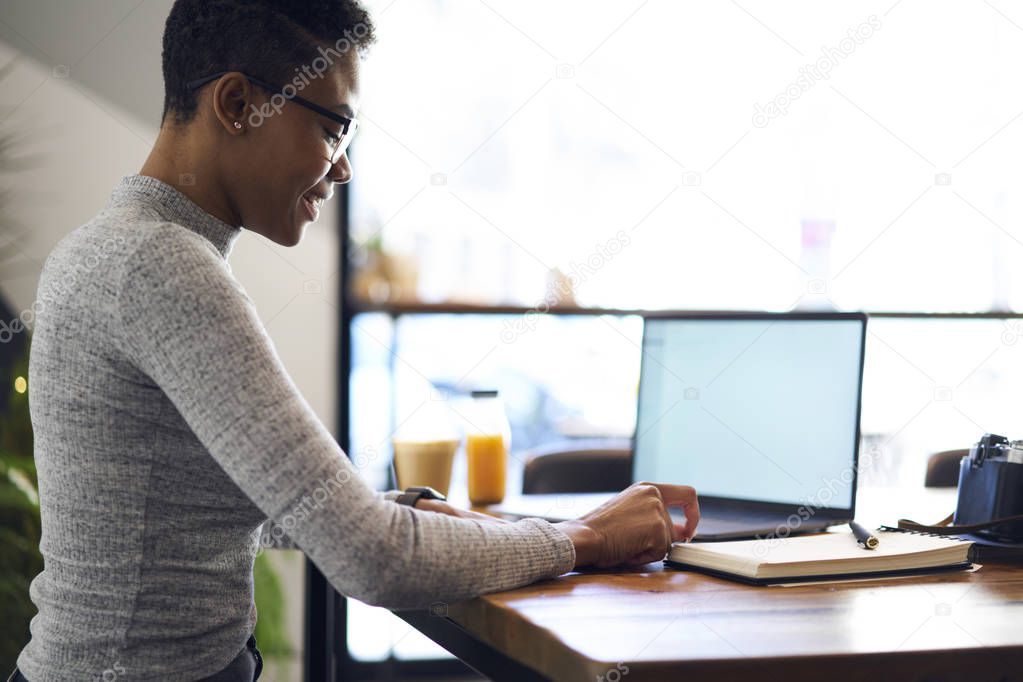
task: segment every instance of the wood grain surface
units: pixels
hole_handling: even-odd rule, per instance
[[[449,606],[448,617],[480,641],[557,681],[725,680],[1010,680],[1023,679],[1023,567],[1007,564],[989,564],[976,571],[887,579],[792,586],[756,587],[665,567],[658,562],[641,568],[576,572],[511,591],[492,594]],[[927,522],[944,515],[954,503],[954,490],[865,490],[859,497],[858,518],[893,522],[897,516],[914,515]]]

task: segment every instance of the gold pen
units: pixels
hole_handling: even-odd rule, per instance
[[[854,521],[848,523],[858,543],[865,549],[872,550],[878,547],[879,543],[879,539],[864,528],[864,527]]]

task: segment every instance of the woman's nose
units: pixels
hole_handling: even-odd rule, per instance
[[[336,183],[343,184],[347,183],[352,179],[353,173],[347,154],[345,152],[336,163],[332,165],[328,175],[331,180]]]

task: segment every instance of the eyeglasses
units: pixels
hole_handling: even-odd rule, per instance
[[[256,85],[275,94],[279,94],[287,100],[292,101],[341,125],[342,129],[340,134],[335,141],[331,142],[331,151],[328,159],[332,165],[337,164],[345,153],[353,138],[358,126],[358,120],[341,115],[297,95],[287,96],[281,88],[254,77],[243,73],[246,78]],[[190,90],[199,88],[221,77],[230,72],[222,71],[186,83],[186,87]]]

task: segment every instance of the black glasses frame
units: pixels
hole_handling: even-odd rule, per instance
[[[357,119],[347,117],[325,108],[296,94],[291,96],[286,95],[281,88],[243,72],[239,72],[254,84],[273,93],[277,94],[333,121],[342,125],[342,131],[329,159],[333,163],[337,163],[351,141],[350,131],[353,135],[358,125]],[[190,90],[197,89],[226,75],[230,71],[221,71],[186,83],[186,87]]]

